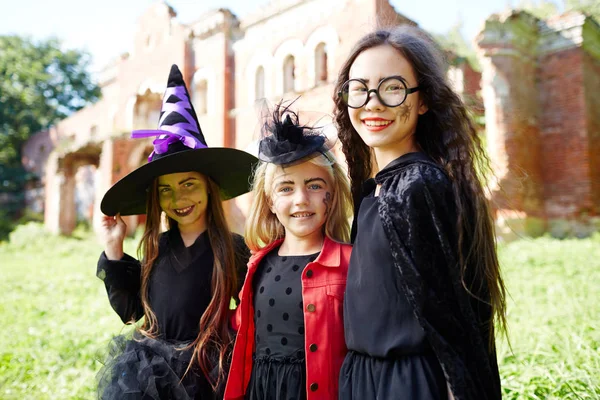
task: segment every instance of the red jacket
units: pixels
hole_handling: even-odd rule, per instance
[[[302,295],[304,307],[307,400],[338,399],[338,379],[341,366],[347,351],[343,327],[343,303],[348,267],[352,245],[337,243],[325,237],[322,251],[314,261],[307,264],[302,273]],[[235,314],[234,325],[238,332],[232,355],[231,366],[224,396],[224,400],[239,400],[243,399],[251,374],[253,362],[255,328],[253,318],[254,314],[252,286],[254,274],[263,257],[283,241],[279,240],[255,253],[248,262],[248,271],[240,295],[240,303]]]

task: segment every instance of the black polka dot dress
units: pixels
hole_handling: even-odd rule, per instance
[[[297,256],[279,256],[277,247],[262,259],[253,280],[255,333],[255,350],[252,373],[245,398],[252,400],[295,400],[306,399],[306,385],[304,319],[302,297],[301,275],[305,266],[316,258],[318,254]]]

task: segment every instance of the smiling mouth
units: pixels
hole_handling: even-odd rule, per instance
[[[316,214],[315,213],[305,212],[298,212],[290,215],[294,218],[307,218],[312,216]]]
[[[189,215],[191,213],[195,206],[192,206],[194,205],[188,207],[177,209],[173,209],[173,211],[177,216],[182,217]]]
[[[366,126],[371,127],[384,127],[389,125],[393,122],[392,121],[386,120],[364,120],[362,121]]]

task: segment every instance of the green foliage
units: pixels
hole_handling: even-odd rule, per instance
[[[27,181],[35,178],[30,173],[26,172],[22,165],[10,161],[4,164],[0,160],[0,196],[6,196],[0,202],[0,207],[3,211],[6,218],[13,220],[25,203],[25,198],[23,190]],[[0,143],[2,140],[2,133],[0,130]],[[0,229],[0,237],[3,235]],[[0,103],[0,108],[3,106]],[[3,151],[0,148],[0,153]]]
[[[516,7],[526,11],[540,19],[546,19],[554,15],[559,14],[559,9],[556,3],[546,0],[521,0]]]
[[[524,10],[541,19],[546,19],[562,12],[561,9],[565,11],[578,11],[594,17],[600,24],[600,1],[596,0],[565,0],[559,3],[555,0],[521,0],[517,3],[516,8]],[[475,71],[481,71],[481,67],[475,51],[472,44],[467,41],[461,33],[463,22],[458,20],[447,32],[440,34],[432,34],[433,36],[443,49],[452,51],[459,58],[466,58]]]
[[[7,215],[6,211],[0,210],[0,244],[4,239],[5,241],[8,237],[9,232],[13,230],[14,224],[12,217],[8,214]]]
[[[7,400],[26,399],[94,399],[95,377],[111,336],[127,331],[109,305],[103,283],[95,277],[95,266],[102,246],[82,229],[78,238],[68,238],[47,234],[40,224],[30,223],[19,227],[12,233],[10,242],[0,244],[0,262],[3,278],[0,282],[0,318],[4,327],[0,332],[0,398]],[[600,374],[600,305],[592,295],[600,292],[600,234],[584,240],[559,240],[547,238],[517,241],[501,247],[499,253],[509,293],[508,321],[512,350],[499,338],[498,356],[505,400],[560,399],[600,399],[600,385],[597,379]],[[138,238],[126,241],[126,251],[133,256]]]
[[[127,330],[109,305],[104,286],[95,275],[95,266],[102,247],[97,240],[88,234],[85,238],[67,238],[46,233],[40,223],[29,223],[18,227],[11,233],[9,242],[0,243],[0,264],[2,272],[0,283],[0,319],[4,328],[0,331],[0,398],[4,400],[31,399],[95,399],[95,376],[101,365],[110,337]],[[125,244],[129,254],[134,254],[135,243],[128,239]]]
[[[24,184],[30,178],[21,165],[21,149],[26,140],[33,134],[48,127],[73,112],[97,100],[100,95],[100,90],[91,80],[88,70],[90,62],[89,55],[78,50],[63,50],[60,42],[56,38],[37,42],[18,36],[0,36],[0,194],[4,193],[8,194],[0,205],[13,219],[24,204],[23,193]]]
[[[560,8],[556,1],[544,0],[522,0],[518,3],[517,8],[522,9],[541,19],[546,19],[550,17],[562,13],[561,8],[564,8],[564,11],[578,11],[596,18],[596,20],[600,22],[600,2],[597,0],[563,0]]]
[[[593,295],[600,292],[600,233],[591,238],[583,240],[562,240],[543,238],[513,242],[500,248],[500,256],[507,287],[510,293],[508,304],[509,331],[512,347],[512,352],[504,342],[497,348],[505,399],[600,399],[600,383],[597,378],[600,374],[600,306]]]
[[[546,231],[546,223],[544,219],[532,217],[527,217],[524,222],[525,232],[528,237],[532,237],[534,238],[542,236]]]
[[[567,10],[572,10],[579,11],[586,14],[595,17],[596,21],[600,23],[600,2],[597,0],[565,0],[565,5]]]
[[[100,95],[99,87],[93,84],[87,71],[91,60],[87,54],[77,50],[62,50],[60,41],[53,39],[37,42],[18,36],[0,36],[0,133],[0,164],[13,165],[14,160],[19,164],[20,146],[31,134],[48,127],[58,120],[98,99]]]
[[[463,23],[459,21],[451,27],[449,31],[442,34],[434,34],[432,35],[442,48],[453,52],[458,57],[457,60],[463,59],[467,59],[472,68],[477,71],[481,71],[481,67],[478,60],[476,53],[473,47],[464,37],[461,32]]]
[[[43,213],[41,213],[35,212],[29,209],[25,209],[22,215],[19,219],[16,224],[18,225],[25,224],[29,222],[36,222],[43,223],[44,221],[44,217]]]

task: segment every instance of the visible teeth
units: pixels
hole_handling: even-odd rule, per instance
[[[314,214],[312,213],[296,213],[291,216],[298,218],[304,217],[308,217]]]
[[[179,209],[174,209],[175,213],[180,214],[184,214],[188,212],[192,209],[192,206],[190,206],[185,208]]]
[[[370,120],[365,120],[364,123],[368,126],[386,126],[392,123],[390,122],[392,121],[384,121],[376,120],[378,121]]]

